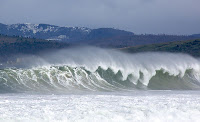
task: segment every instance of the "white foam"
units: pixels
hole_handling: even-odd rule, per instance
[[[48,54],[49,55],[44,57],[47,62],[50,62],[55,65],[66,65],[74,67],[84,67],[90,71],[94,72],[100,67],[106,70],[106,69],[111,68],[116,74],[119,70],[121,71],[123,76],[123,80],[127,79],[128,75],[132,74],[135,78],[140,78],[138,77],[140,73],[140,71],[144,75],[143,79],[137,79],[135,80],[140,80],[144,85],[148,85],[149,81],[156,73],[156,71],[161,70],[168,73],[172,76],[178,76],[183,77],[186,71],[187,70],[192,69],[195,74],[199,74],[200,72],[200,61],[188,55],[184,54],[161,53],[147,53],[129,54],[123,53],[113,50],[108,50],[96,48],[86,47],[87,48],[82,48],[80,49],[76,48],[74,49],[64,50]]]
[[[131,73],[133,77],[128,79],[135,84],[140,82],[144,85],[148,86],[149,82],[152,77],[156,75],[157,71],[162,71],[169,74],[169,76],[176,76],[182,78],[185,74],[186,71],[191,70],[193,75],[198,82],[200,82],[200,61],[188,55],[183,54],[161,53],[148,53],[128,54],[120,52],[113,50],[108,50],[96,48],[87,47],[85,48],[79,48],[81,49],[76,48],[65,50],[51,52],[47,52],[43,55],[36,57],[23,56],[19,63],[24,65],[28,65],[34,67],[28,70],[41,70],[46,72],[42,74],[48,75],[49,79],[53,81],[52,77],[52,70],[56,70],[53,72],[57,72],[57,75],[60,75],[59,69],[53,69],[52,66],[68,66],[74,69],[79,67],[79,71],[84,74],[84,70],[80,69],[83,67],[87,70],[91,72],[93,76],[97,76],[96,70],[100,67],[106,71],[109,67],[115,74],[120,70],[123,76],[121,80],[126,80]],[[90,81],[90,76],[80,78],[78,73],[71,78],[70,81],[82,82],[86,79]],[[59,81],[59,77],[56,78],[59,82],[64,82],[64,80],[68,80],[70,79],[64,76]],[[17,73],[21,76],[26,77],[21,73]],[[27,71],[21,70],[18,71],[23,72]],[[66,73],[70,73],[67,70]]]
[[[175,122],[179,121],[186,122],[191,122],[189,121],[197,122],[199,121],[200,111],[200,99],[199,92],[195,93],[183,93],[169,92],[169,94],[164,92],[154,93],[143,92],[133,93],[135,92],[122,95],[113,94],[91,95],[32,95],[21,95],[17,94],[11,95],[1,95],[0,98],[1,99],[0,104],[1,104],[0,111],[0,121],[39,121],[37,122],[43,121],[47,122],[56,121],[62,122],[66,121],[87,122],[95,121],[96,122],[100,122],[104,121],[107,122],[111,121],[120,122],[150,122],[154,121],[161,122]]]

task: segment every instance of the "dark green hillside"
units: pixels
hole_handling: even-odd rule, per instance
[[[134,46],[144,45],[155,44],[169,42],[184,40],[198,39],[199,38],[195,36],[171,35],[163,35],[165,34],[159,35],[153,35],[149,34],[141,35],[134,35],[128,34],[130,35],[120,35],[108,38],[99,38],[83,41],[82,41],[78,43],[86,44],[99,47],[108,48],[120,48]]]
[[[126,48],[122,48],[121,50],[126,51],[131,53],[138,52],[156,51],[170,52],[185,53],[189,54],[193,56],[197,56],[200,57],[200,39],[195,39],[197,40],[180,41],[164,43],[159,44],[155,44],[140,46],[130,47]]]
[[[0,35],[0,57],[4,57],[4,58],[9,56],[10,55],[19,54],[23,53],[24,54],[34,54],[41,51],[45,50],[58,49],[62,48],[70,46],[68,45],[70,44],[53,41],[49,41],[40,39],[31,38],[27,38],[15,36],[10,36]]]

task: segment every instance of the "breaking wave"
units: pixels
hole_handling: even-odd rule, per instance
[[[37,56],[19,56],[12,61],[12,63],[2,64],[4,66],[0,71],[0,93],[15,92],[62,92],[85,91],[117,91],[121,90],[124,91],[139,90],[200,90],[200,60],[184,54],[160,53],[148,53],[128,54],[112,50],[108,50],[88,47],[79,49],[78,48],[44,53]]]

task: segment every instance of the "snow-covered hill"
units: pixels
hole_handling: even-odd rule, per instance
[[[45,24],[29,24],[31,23],[19,24],[6,25],[0,23],[0,34],[5,35],[14,36],[12,35],[18,36],[29,37],[39,39],[51,40],[56,41],[65,42],[82,45],[89,45],[101,47],[116,48],[120,48],[133,46],[160,43],[176,41],[185,40],[190,40],[199,38],[199,34],[191,35],[164,35],[166,34],[160,35],[145,34],[138,35],[134,35],[134,33],[122,30],[115,29],[111,28],[105,28],[91,29],[83,27],[61,27],[53,25]]]
[[[27,23],[23,24],[14,24],[10,25],[0,24],[0,34],[10,35],[10,36],[14,35],[18,36],[31,37],[43,39],[52,40],[69,41],[77,41],[86,36],[91,32],[91,29],[83,27],[61,27],[53,25],[43,24],[34,24]]]

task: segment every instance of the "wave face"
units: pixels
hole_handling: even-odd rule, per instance
[[[3,67],[0,71],[0,93],[15,92],[56,92],[91,91],[116,91],[123,90],[121,91],[144,90],[200,90],[200,61],[188,55],[183,54],[161,53],[147,53],[129,54],[123,53],[113,50],[108,50],[88,47],[79,49],[77,48],[43,53],[37,56],[18,56],[13,64],[2,64]]]

